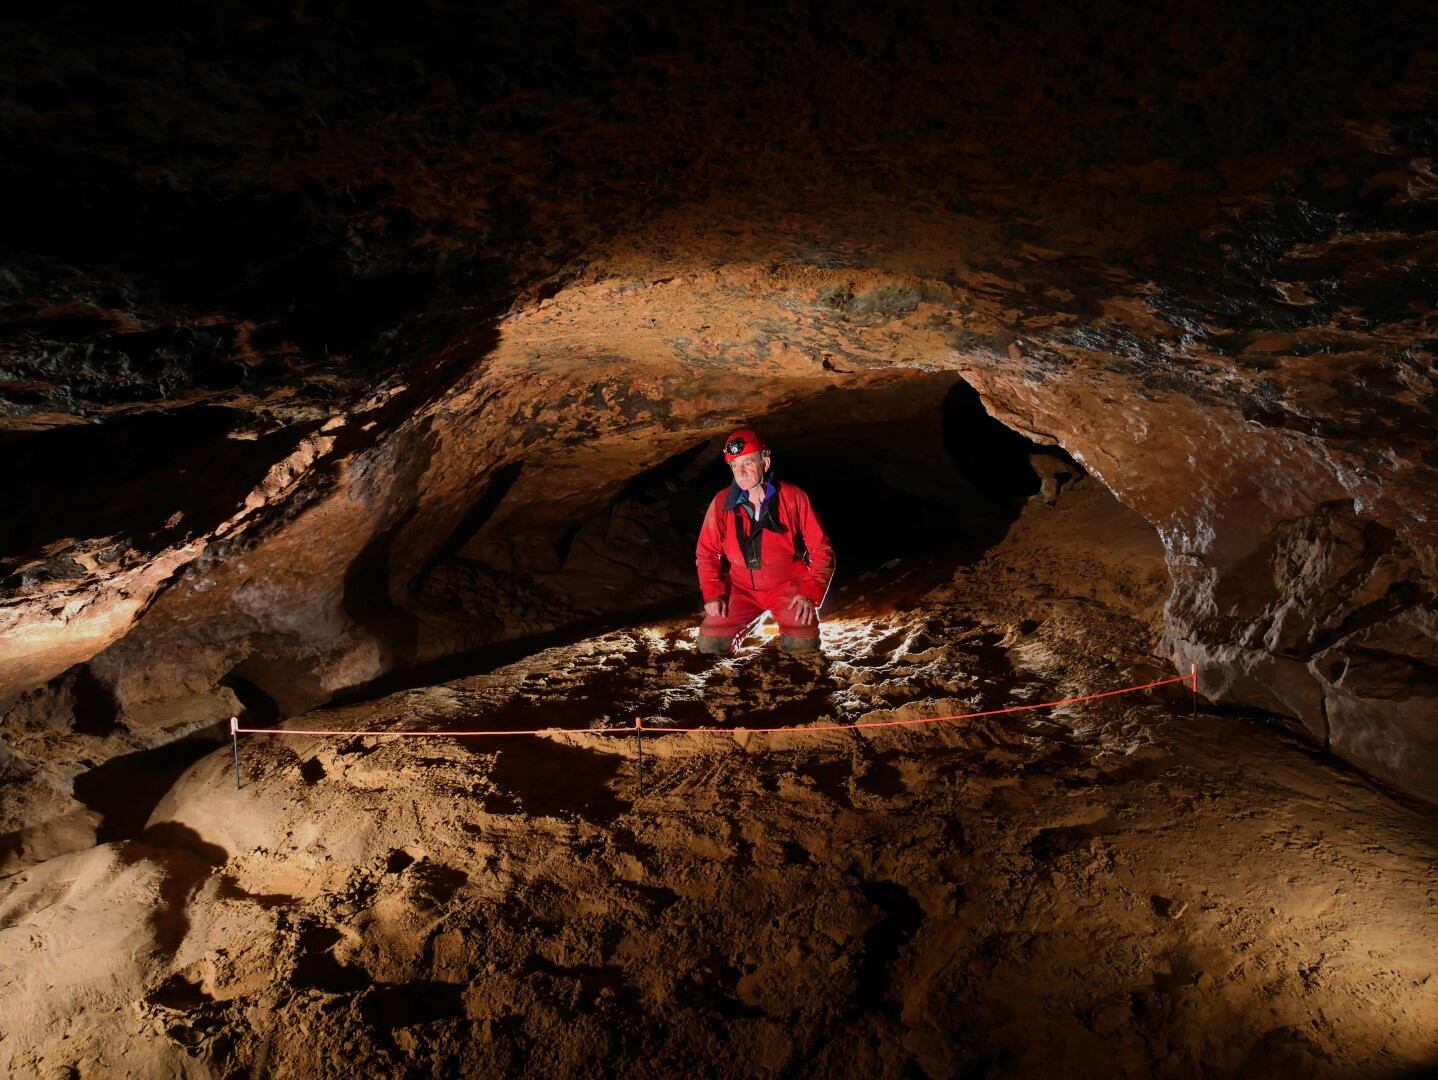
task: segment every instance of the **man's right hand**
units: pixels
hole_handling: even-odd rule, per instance
[[[720,597],[704,603],[704,611],[707,616],[716,618],[723,617],[727,614],[727,597]]]

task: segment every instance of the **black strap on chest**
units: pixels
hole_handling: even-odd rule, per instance
[[[789,531],[777,518],[776,514],[779,498],[777,494],[769,501],[757,521],[752,522],[742,503],[733,506],[734,526],[740,549],[744,556],[746,567],[752,570],[762,569],[762,539],[765,529],[783,535]],[[797,557],[803,546],[802,536],[795,536],[795,552]]]

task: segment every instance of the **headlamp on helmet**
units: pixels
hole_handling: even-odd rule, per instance
[[[768,446],[758,434],[750,429],[740,429],[731,434],[725,442],[723,448],[725,462],[731,462],[738,458],[754,452],[768,450]]]

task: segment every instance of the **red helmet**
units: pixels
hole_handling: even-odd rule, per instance
[[[753,452],[769,450],[769,448],[762,438],[754,431],[746,428],[735,431],[726,439],[723,448],[726,463]]]

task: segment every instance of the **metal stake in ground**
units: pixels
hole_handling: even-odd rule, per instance
[[[1192,708],[1192,715],[1196,720],[1197,706],[1198,680],[1197,681],[1196,660],[1191,665],[1192,687],[1193,691]]]
[[[241,786],[240,761],[238,745],[238,720],[236,716],[232,716],[230,720],[230,727],[232,738],[235,780],[235,787],[238,791]]]
[[[642,720],[636,716],[635,721],[635,731],[637,762],[638,793],[641,798],[643,794],[643,763],[642,740]]]

